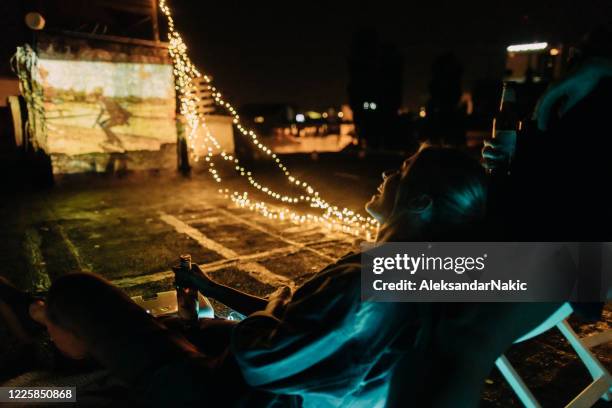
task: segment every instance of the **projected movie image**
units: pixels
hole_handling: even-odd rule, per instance
[[[40,59],[39,65],[44,91],[45,113],[47,128],[47,146],[49,153],[73,155],[92,153],[112,153],[142,150],[159,150],[162,143],[176,143],[174,86],[171,65],[158,64]]]

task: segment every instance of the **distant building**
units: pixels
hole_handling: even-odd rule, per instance
[[[514,44],[507,46],[506,63],[505,81],[513,82],[517,93],[517,108],[521,116],[526,117],[530,116],[538,99],[552,81],[558,79],[561,75],[567,60],[565,53],[565,47],[561,44],[554,45],[546,42],[536,42],[534,43]]]
[[[301,137],[314,136],[341,135],[354,135],[354,126],[352,122],[352,111],[347,104],[339,108],[331,107],[323,111],[315,110],[300,110],[289,104],[248,104],[241,107],[241,115],[261,136],[274,136],[278,137],[285,136]]]
[[[521,83],[528,82],[548,82],[559,77],[561,73],[564,57],[564,47],[561,45],[551,45],[545,42],[537,43],[515,44],[507,46],[505,80]]]
[[[272,134],[273,129],[286,126],[287,124],[292,123],[295,119],[296,112],[294,107],[288,104],[278,103],[255,103],[241,106],[240,111],[241,118],[247,121],[251,127],[256,128],[259,134],[266,135]]]

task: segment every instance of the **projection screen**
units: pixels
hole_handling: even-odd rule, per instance
[[[122,152],[138,150],[159,150],[162,143],[176,143],[174,91],[171,66],[155,64],[52,60],[40,59],[39,64],[44,89],[47,132],[47,145],[50,154],[61,153],[69,155],[102,152]]]
[[[39,79],[42,83],[46,125],[45,148],[52,159],[55,172],[104,171],[109,161],[120,159],[134,166],[133,156],[140,168],[155,167],[167,161],[160,159],[160,150],[166,153],[174,151],[176,145],[175,100],[173,69],[166,49],[57,37],[49,37],[40,42],[38,63]],[[169,165],[176,166],[171,157]]]

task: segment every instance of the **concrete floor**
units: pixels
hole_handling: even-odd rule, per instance
[[[45,290],[54,278],[71,271],[90,271],[101,275],[123,288],[130,296],[153,293],[172,288],[172,268],[181,253],[190,253],[193,259],[217,281],[263,297],[280,285],[299,285],[328,263],[356,247],[357,241],[354,237],[328,231],[313,225],[295,225],[288,221],[274,221],[233,206],[217,192],[219,186],[204,173],[195,173],[188,180],[173,174],[150,173],[117,178],[99,177],[81,177],[65,181],[50,191],[7,195],[0,205],[0,218],[3,227],[0,231],[0,273],[26,290]],[[561,406],[587,384],[588,376],[568,347],[555,332],[513,348],[508,355],[546,407]],[[321,195],[341,205],[359,209],[375,189],[381,170],[400,164],[401,157],[377,157],[364,160],[354,157],[321,156],[315,162],[304,156],[287,159],[294,174],[320,188]],[[486,384],[482,405],[488,407],[512,407],[521,406],[495,370]],[[593,325],[575,325],[581,333],[587,334],[609,328],[612,321],[612,311],[607,309],[604,322]],[[605,365],[612,370],[612,345],[605,345],[594,350]],[[262,169],[260,177],[267,183],[283,189],[282,179],[271,171]],[[244,180],[234,177],[227,180],[228,187],[238,189],[245,187]],[[226,310],[222,305],[214,304],[222,315]]]
[[[55,277],[71,271],[90,271],[101,275],[134,293],[158,289],[170,281],[169,271],[182,253],[191,253],[193,260],[224,282],[245,285],[248,290],[264,295],[279,283],[299,284],[320,268],[352,248],[356,238],[339,233],[332,233],[314,225],[295,225],[288,221],[273,221],[234,206],[218,192],[219,186],[205,173],[197,173],[186,179],[175,174],[133,174],[119,179],[97,176],[63,179],[52,189],[42,192],[13,194],[5,197],[0,206],[0,219],[4,222],[0,237],[0,259],[5,267],[3,273],[22,288],[44,290]],[[363,205],[379,182],[380,169],[363,168],[360,161],[338,168],[337,162],[309,163],[314,170],[307,180],[316,186],[326,183],[320,195],[363,212]],[[277,173],[263,169],[259,178],[267,183],[290,193]],[[235,177],[225,179],[222,186],[239,191],[245,190],[245,180]],[[250,271],[240,265],[251,262],[266,266],[259,272]],[[301,178],[307,170],[298,168],[292,173]]]

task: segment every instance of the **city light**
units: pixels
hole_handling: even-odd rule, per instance
[[[264,123],[265,119],[263,116],[257,116],[254,118],[254,122],[257,123]]]
[[[526,52],[542,50],[547,48],[549,43],[545,42],[538,42],[536,43],[531,43],[511,45],[507,47],[507,51],[510,52]]]
[[[426,111],[425,107],[421,107],[419,110],[419,117],[424,118],[426,117]]]
[[[378,107],[377,106],[375,102],[367,102],[367,101],[363,103],[363,106],[364,110],[368,110],[369,109],[374,110]]]
[[[297,114],[295,117],[296,122],[301,123],[303,123],[305,121],[305,117],[304,114]]]
[[[555,48],[551,48],[550,51],[549,50],[551,56],[556,56],[560,53],[559,49]]]
[[[370,109],[372,110],[376,110],[376,102],[364,102],[363,105],[363,109],[366,110]],[[338,115],[340,117],[343,117],[339,115],[341,114],[339,112]]]

